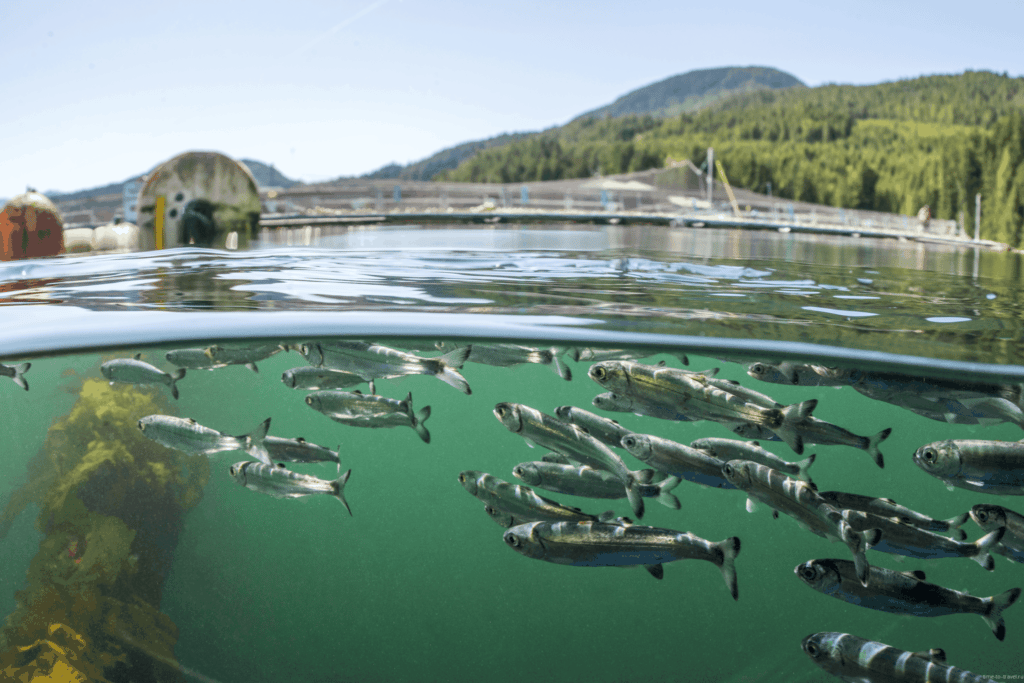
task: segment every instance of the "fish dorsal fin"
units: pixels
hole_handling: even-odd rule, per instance
[[[658,367],[666,367],[667,364],[665,360],[662,360],[655,364]]]
[[[912,571],[902,572],[903,575],[909,578],[911,578],[922,582],[926,580],[926,576],[924,571],[919,570],[914,570]]]
[[[141,360],[142,356],[141,352],[135,354],[134,357],[135,360]]]
[[[304,444],[306,443],[306,440],[302,437],[298,437],[295,439],[297,443]]]
[[[662,579],[664,575],[663,570],[663,566],[660,564],[656,564],[654,565],[644,565],[645,569],[656,579]]]
[[[362,395],[362,394],[361,390],[357,389],[355,389],[352,393],[360,395]]]

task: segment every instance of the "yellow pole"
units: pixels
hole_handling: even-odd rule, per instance
[[[156,198],[155,213],[155,239],[156,249],[160,250],[164,248],[164,221],[166,197],[159,194]]]
[[[736,217],[741,217],[739,207],[727,178],[723,167],[720,160],[716,159],[715,161],[716,167],[720,175],[722,181],[725,186]]]

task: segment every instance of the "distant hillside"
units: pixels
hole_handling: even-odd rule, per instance
[[[453,170],[461,163],[483,150],[508,144],[532,135],[533,133],[506,133],[491,138],[463,143],[443,150],[425,159],[405,166],[393,163],[361,177],[371,179],[429,180],[441,172]]]
[[[610,104],[577,117],[641,115],[649,114],[660,118],[669,117],[702,109],[736,94],[794,87],[805,87],[804,83],[792,75],[773,68],[772,67],[725,67],[690,71],[643,87],[620,97]]]
[[[282,174],[272,165],[268,165],[260,161],[249,159],[241,159],[240,161],[246,165],[252,173],[259,187],[277,187],[288,188],[300,183],[300,181],[290,179]]]

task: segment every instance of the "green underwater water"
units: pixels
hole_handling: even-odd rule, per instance
[[[716,681],[833,681],[800,650],[801,639],[816,631],[844,631],[910,651],[944,648],[949,664],[993,677],[1024,674],[1024,606],[1005,612],[1007,639],[999,643],[979,616],[902,617],[849,605],[809,589],[793,573],[797,565],[815,557],[849,559],[848,549],[806,532],[785,516],[775,520],[767,507],[748,514],[741,491],[709,489],[684,481],[674,492],[683,505],[677,512],[650,500],[642,523],[694,534],[714,542],[736,535],[743,542],[736,564],[740,599],[732,601],[716,566],[696,560],[667,563],[661,582],[640,568],[577,568],[527,559],[504,545],[503,531],[457,481],[461,470],[482,470],[513,483],[512,467],[545,454],[508,430],[491,414],[496,402],[520,402],[552,415],[561,404],[587,408],[602,389],[587,377],[588,362],[568,362],[574,379],[564,382],[549,366],[523,365],[503,369],[469,362],[462,371],[473,390],[469,397],[428,375],[377,381],[377,392],[398,399],[411,392],[415,408],[431,405],[429,445],[408,428],[367,430],[338,424],[304,405],[304,394],[281,383],[281,372],[306,363],[298,353],[284,352],[258,363],[258,374],[240,366],[189,372],[179,383],[178,413],[229,434],[244,434],[271,416],[270,435],[305,439],[341,451],[342,468],[353,470],[345,492],[354,516],[325,496],[278,500],[241,487],[227,473],[231,464],[248,459],[244,453],[217,453],[201,502],[187,513],[159,606],[179,628],[175,655],[193,679],[224,682],[504,681]],[[879,470],[864,451],[842,446],[809,446],[802,457],[776,441],[761,444],[788,461],[818,453],[810,474],[820,488],[886,497],[938,519],[949,518],[985,501],[1023,510],[1016,498],[950,490],[913,464],[911,454],[924,443],[948,438],[1021,439],[1020,427],[942,424],[864,396],[849,387],[788,387],[752,380],[740,364],[690,353],[690,370],[721,367],[719,374],[788,404],[817,397],[815,416],[867,436],[891,426],[894,432],[881,446],[887,466]],[[99,377],[100,361],[142,353],[144,359],[166,369],[162,348],[128,348],[101,355],[52,356],[33,360],[28,393],[0,377],[0,408],[6,417],[5,457],[0,462],[0,501],[25,480],[25,463],[37,452],[51,420],[68,413],[81,377]],[[984,597],[1024,584],[1024,569],[998,555],[993,573],[969,559],[916,560],[870,551],[871,564],[903,571],[923,569],[929,581]],[[7,614],[38,540],[32,507],[21,515],[0,547],[3,571],[0,612]],[[636,432],[654,434],[687,444],[704,436],[733,437],[726,427],[710,422],[677,423],[622,413],[602,413]],[[543,495],[594,514],[610,509],[631,516],[627,501],[592,501],[538,490]],[[336,475],[333,464],[292,465],[292,469],[330,479]],[[430,349],[435,339],[407,339],[406,349]],[[679,359],[664,353],[645,360],[681,367]],[[966,523],[969,541],[983,535],[973,522]],[[643,465],[620,450],[631,469]]]

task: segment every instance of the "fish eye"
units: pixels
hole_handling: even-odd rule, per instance
[[[931,464],[935,462],[937,455],[934,449],[928,448],[922,453],[922,457],[925,462]]]
[[[524,471],[523,467],[517,465],[517,466],[513,468],[513,472],[514,476],[521,477],[523,476]]]
[[[732,476],[734,473],[734,468],[729,464],[727,464],[723,466],[723,472],[728,478],[728,476]]]
[[[602,367],[598,366],[593,369],[593,373],[594,379],[600,381],[606,379],[606,370]]]
[[[983,523],[988,521],[988,513],[984,510],[977,510],[975,515],[979,521]]]
[[[229,469],[229,473],[232,477],[233,476],[236,474],[236,468],[235,466],[231,466]]]
[[[305,402],[309,405],[312,405],[312,397],[313,396],[309,395],[305,398]]]
[[[622,439],[622,445],[628,448],[633,447],[636,443],[636,438],[632,436],[627,436]]]
[[[518,537],[514,534],[507,534],[505,537],[506,542],[513,547],[519,547],[520,543]]]
[[[813,567],[805,565],[800,568],[800,577],[806,580],[811,580],[815,578],[816,573]]]
[[[763,374],[765,370],[764,366],[759,363],[754,363],[751,367],[752,372],[756,374]]]
[[[507,413],[508,412],[506,407],[504,406],[500,406],[496,408],[496,411],[499,417],[504,417]]]
[[[819,649],[816,644],[810,642],[805,645],[805,649],[806,653],[812,657],[817,657],[819,653]]]
[[[459,482],[464,484],[466,480],[466,478],[464,474],[460,474],[458,478]]]

